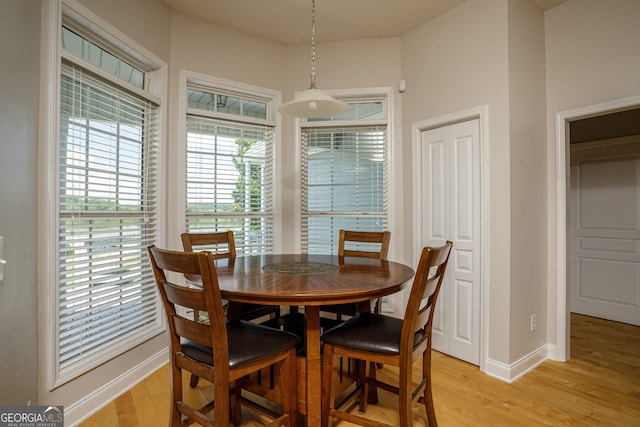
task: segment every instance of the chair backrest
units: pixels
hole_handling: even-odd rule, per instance
[[[212,362],[214,366],[227,367],[229,358],[228,341],[223,304],[217,278],[213,255],[209,252],[205,251],[195,253],[165,250],[151,245],[148,250],[156,281],[163,303],[167,317],[171,340],[172,358],[180,353],[181,345],[181,338],[209,347],[213,348],[214,359]],[[167,272],[173,272],[187,276],[201,276],[202,288],[189,287],[169,281]],[[193,317],[186,314],[189,310],[197,310],[209,312],[209,323],[196,322]],[[182,307],[187,310],[179,310],[178,307]]]
[[[345,230],[340,230],[339,235],[338,256],[356,256],[386,260],[387,256],[390,239],[390,231],[376,232],[355,231]],[[379,251],[367,250],[353,249],[353,244],[363,244],[367,248],[374,246],[379,245]]]
[[[444,279],[451,249],[454,244],[448,240],[442,247],[427,247],[423,248],[412,286],[405,314],[401,338],[401,350],[410,349],[409,355],[419,347],[431,347],[431,336],[435,306],[440,289]]]
[[[225,232],[201,233],[183,233],[181,236],[183,247],[186,252],[196,252],[205,250],[211,252],[213,255],[214,259],[226,258],[235,259],[236,257],[236,253],[234,235],[232,231],[223,231]]]

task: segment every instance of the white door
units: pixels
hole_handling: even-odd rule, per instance
[[[433,330],[433,348],[437,350],[478,366],[480,355],[480,289],[481,277],[480,246],[480,216],[480,163],[479,120],[475,119],[422,132],[420,170],[416,171],[420,188],[419,216],[422,246],[442,244],[445,240],[452,240],[454,244],[447,269],[446,277],[436,307]]]
[[[640,326],[640,160],[637,155],[628,155],[624,157],[584,160],[571,165],[571,193],[569,234],[570,312],[593,316]]]

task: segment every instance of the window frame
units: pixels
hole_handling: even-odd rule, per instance
[[[164,229],[164,186],[163,175],[164,127],[166,112],[167,64],[155,55],[138,44],[74,0],[59,0],[43,6],[43,36],[42,57],[42,71],[44,86],[41,105],[41,142],[39,150],[39,168],[41,172],[39,180],[39,233],[38,258],[39,319],[40,329],[40,338],[45,347],[42,366],[47,380],[48,390],[52,391],[165,331],[165,320],[157,293],[152,304],[155,321],[130,335],[115,346],[109,346],[61,371],[58,356],[59,331],[58,327],[59,257],[59,170],[62,60],[70,60],[98,76],[109,81],[117,79],[105,71],[63,50],[61,43],[62,26],[73,26],[74,31],[82,30],[82,37],[93,34],[90,39],[145,71],[145,90],[138,88],[119,79],[116,84],[125,87],[127,91],[156,104],[156,161],[159,169],[154,180],[158,194],[156,198],[156,244],[163,244],[162,233]],[[151,284],[156,285],[151,275]]]
[[[331,95],[348,103],[363,103],[377,101],[383,101],[383,118],[371,120],[358,119],[341,120],[340,118],[312,119],[298,119],[297,133],[298,149],[297,158],[299,174],[298,179],[299,196],[296,201],[296,217],[298,218],[296,231],[297,251],[302,251],[302,241],[307,239],[303,236],[304,231],[303,222],[303,176],[302,142],[303,135],[308,129],[362,127],[385,126],[386,140],[386,189],[387,197],[386,220],[387,225],[386,230],[394,230],[394,215],[392,211],[395,202],[392,189],[394,180],[393,175],[393,128],[392,114],[393,108],[393,93],[391,88],[364,88],[355,90],[330,91]],[[395,246],[392,239],[391,249]]]
[[[180,73],[180,80],[178,106],[180,111],[177,129],[178,133],[176,146],[171,155],[175,162],[170,170],[177,174],[169,178],[179,186],[174,189],[180,203],[175,203],[170,206],[174,213],[175,223],[175,229],[181,232],[186,231],[187,218],[186,211],[187,137],[187,116],[191,114],[214,120],[235,122],[242,124],[271,127],[273,139],[271,180],[273,184],[271,192],[273,210],[272,221],[272,245],[268,251],[277,253],[281,247],[281,241],[278,237],[281,229],[281,215],[276,215],[281,205],[280,192],[278,188],[281,173],[277,164],[281,151],[281,145],[277,142],[281,140],[280,118],[276,111],[281,99],[281,92],[271,89],[182,69]],[[241,96],[246,99],[260,100],[266,102],[266,119],[244,116],[222,112],[190,108],[187,101],[187,95],[190,88],[212,91]],[[175,244],[179,249],[181,245],[178,239]]]
[[[363,125],[355,122],[338,126],[312,126],[303,128],[301,147],[302,163],[301,186],[301,231],[302,252],[337,254],[339,232],[340,228],[362,231],[384,231],[389,229],[389,196],[388,173],[389,165],[388,146],[389,142],[387,124],[383,123]],[[320,174],[311,175],[312,165],[323,164]],[[384,152],[380,160],[376,160],[380,153],[376,150],[384,146]],[[327,234],[322,222],[331,227],[331,235]],[[350,172],[354,164],[358,165],[357,172]],[[338,148],[345,144],[346,150]]]

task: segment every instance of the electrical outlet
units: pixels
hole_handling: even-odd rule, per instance
[[[530,318],[530,332],[532,332],[536,331],[537,325],[537,323],[536,314],[532,314]]]

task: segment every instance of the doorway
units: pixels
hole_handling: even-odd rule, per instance
[[[559,113],[556,114],[556,265],[556,347],[550,353],[550,358],[561,361],[567,361],[570,356],[570,314],[568,292],[568,271],[567,260],[568,256],[567,243],[568,230],[567,228],[568,210],[567,206],[569,185],[570,155],[569,145],[571,141],[571,124],[583,119],[590,119],[618,112],[636,109],[640,108],[640,96],[628,98]]]
[[[640,247],[640,151],[640,129],[632,129],[634,135],[583,142],[574,142],[574,123],[571,127],[570,170],[570,194],[568,206],[568,300],[570,312],[608,320],[640,326]],[[629,110],[618,114],[626,114],[634,123],[640,123],[640,110]],[[603,120],[610,115],[596,117]],[[603,122],[603,128],[610,126]]]

